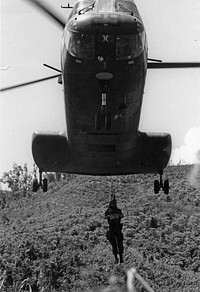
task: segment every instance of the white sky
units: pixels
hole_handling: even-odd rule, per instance
[[[60,69],[60,51],[62,30],[50,20],[40,13],[36,8],[29,5],[22,0],[1,0],[1,87],[15,84],[57,74],[56,72],[41,66],[44,62]],[[65,127],[64,105],[62,93],[62,86],[57,83],[57,79],[2,93],[0,97],[0,175],[5,171],[11,169],[14,161],[20,164],[28,163],[30,171],[32,169],[31,138],[33,132],[37,130],[51,131],[62,131]],[[164,69],[162,70],[149,70],[146,82],[144,100],[140,125],[140,130],[153,132],[169,132],[172,136],[175,153],[182,153],[181,159],[185,160],[184,152],[176,152],[184,146],[188,154],[187,146],[191,148],[191,143],[184,137],[194,135],[191,139],[196,146],[191,149],[200,149],[199,141],[200,125],[200,69]],[[200,0],[137,0],[137,4],[146,28],[149,46],[149,57],[160,59],[164,61],[200,61]],[[68,15],[69,10],[60,8],[61,5],[67,5],[67,1],[61,0],[47,0],[42,2],[50,3],[61,15]],[[194,153],[186,160],[193,162]],[[173,156],[174,161],[178,158]],[[71,0],[70,4],[75,3]]]

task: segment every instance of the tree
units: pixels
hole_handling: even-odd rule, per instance
[[[24,167],[20,166],[15,163],[14,162],[12,170],[8,171],[9,172],[4,172],[2,177],[0,180],[2,183],[6,183],[14,196],[16,197],[25,196],[30,191],[32,184],[32,176],[28,171],[27,164],[24,164]]]

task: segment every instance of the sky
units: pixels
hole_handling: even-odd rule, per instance
[[[177,163],[181,160],[186,163],[194,163],[199,161],[196,154],[200,148],[200,69],[173,69],[149,70],[147,76],[139,130],[147,132],[165,132],[171,134],[173,143],[172,163]],[[41,64],[46,63],[60,69],[60,54],[62,29],[32,6],[27,4],[25,0],[1,0],[1,87],[12,85],[57,74],[56,72],[45,67]],[[57,84],[57,78],[45,82],[1,93],[0,98],[0,174],[11,169],[14,162],[21,165],[28,163],[29,170],[32,171],[33,160],[31,152],[31,140],[33,131],[63,131],[65,127],[64,103],[62,89],[62,85]],[[154,58],[166,61],[200,61],[200,0],[137,0],[136,3],[143,19],[147,34],[149,47],[149,58]],[[66,9],[61,9],[61,5],[68,5],[65,0],[43,0],[43,2],[48,3],[61,15],[66,18],[70,11]],[[75,1],[69,2],[72,6]]]

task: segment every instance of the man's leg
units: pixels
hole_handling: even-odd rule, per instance
[[[120,263],[123,263],[123,235],[121,231],[120,230],[117,234],[117,242],[119,253],[120,259]]]
[[[114,233],[112,232],[111,231],[110,242],[112,246],[112,251],[115,258],[115,263],[118,263],[118,259],[117,254],[118,254],[117,243],[117,238],[116,238]]]

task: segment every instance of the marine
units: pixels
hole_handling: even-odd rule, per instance
[[[109,206],[105,213],[105,218],[108,220],[109,228],[107,232],[106,236],[110,243],[112,247],[112,251],[115,258],[115,263],[117,264],[120,259],[120,263],[123,263],[123,251],[124,253],[123,246],[123,236],[122,229],[123,225],[121,222],[121,220],[124,216],[121,211],[117,206],[117,202],[116,202],[115,198],[110,201]],[[119,259],[118,257],[119,254]]]

